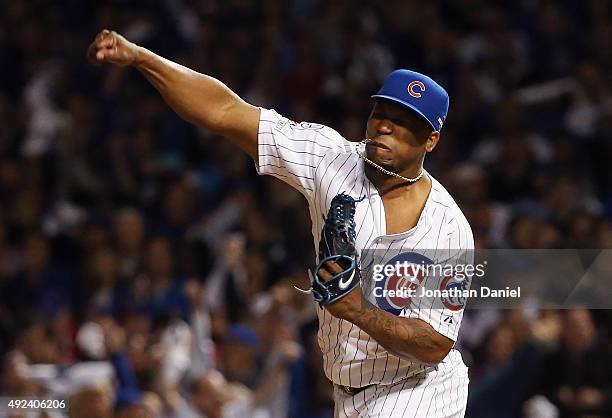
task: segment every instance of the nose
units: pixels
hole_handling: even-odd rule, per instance
[[[393,126],[392,122],[387,119],[381,119],[377,125],[376,128],[377,133],[381,135],[386,135],[391,134],[393,130]]]

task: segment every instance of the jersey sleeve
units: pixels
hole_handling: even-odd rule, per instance
[[[446,240],[436,251],[434,262],[438,269],[431,269],[426,280],[422,286],[428,290],[448,291],[452,289],[469,291],[472,277],[464,274],[466,266],[473,266],[474,260],[474,242],[471,228],[465,219],[454,219],[449,222]],[[417,297],[412,299],[409,306],[399,314],[404,317],[421,319],[431,325],[436,331],[456,342],[463,315],[466,298],[451,296],[446,297],[436,295],[429,297]]]
[[[295,188],[307,197],[311,196],[314,192],[315,186],[314,182],[315,172],[327,155],[334,153],[343,152],[349,149],[348,141],[335,131],[327,126],[305,122],[297,123],[279,115],[276,111],[268,109],[262,109],[260,119],[258,135],[258,161],[256,166],[258,174],[274,176]]]

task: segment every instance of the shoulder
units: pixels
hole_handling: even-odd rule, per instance
[[[322,124],[310,122],[296,122],[280,114],[273,109],[269,109],[261,108],[259,134],[270,134],[283,136],[293,140],[299,140],[312,141],[327,149],[340,153],[350,153],[356,145],[345,138],[333,128]]]
[[[437,213],[441,213],[444,220],[441,226],[447,230],[447,234],[451,234],[455,233],[467,235],[473,240],[473,233],[470,225],[462,210],[450,194],[443,185],[430,175],[432,182],[431,201]]]

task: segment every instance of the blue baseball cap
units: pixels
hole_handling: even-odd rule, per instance
[[[400,69],[392,72],[376,95],[370,96],[373,98],[380,98],[393,101],[409,108],[424,118],[435,131],[441,131],[442,127],[447,116],[449,104],[449,97],[445,89],[429,77],[420,73],[404,69]]]

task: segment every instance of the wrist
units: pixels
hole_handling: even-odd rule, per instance
[[[364,301],[361,296],[361,289],[357,288],[348,297],[353,298],[353,303],[347,304],[347,308],[344,314],[344,319],[360,327],[360,323],[363,319],[366,312],[366,306],[364,305]]]
[[[364,308],[366,307],[361,307],[361,309],[353,315],[350,321],[352,323],[358,327],[362,329],[365,327],[368,315],[368,310]]]
[[[135,45],[134,52],[134,58],[131,65],[135,67],[138,67],[142,65],[146,60],[146,58],[148,50],[145,48],[141,46],[137,45]]]
[[[354,325],[359,326],[360,319],[364,312],[360,309],[351,309],[346,311],[345,311],[341,317],[341,319],[343,319],[354,324]]]

